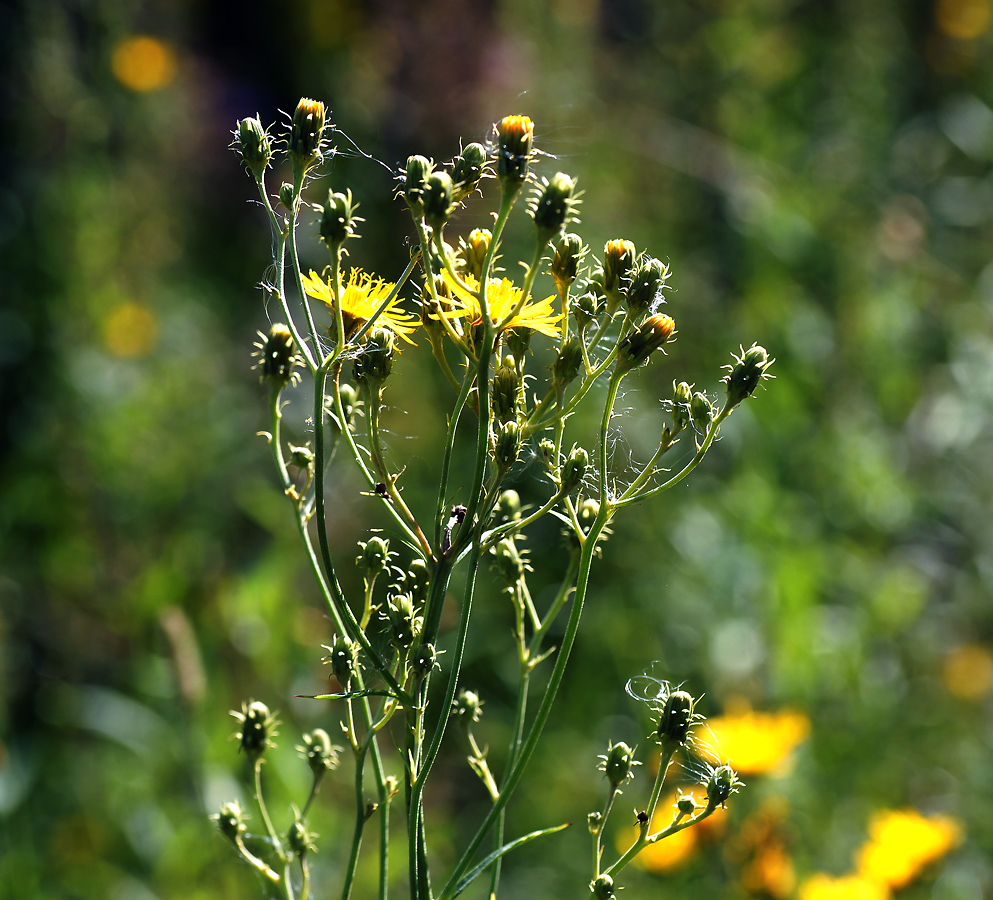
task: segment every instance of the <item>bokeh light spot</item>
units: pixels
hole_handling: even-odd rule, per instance
[[[946,658],[943,669],[943,679],[946,689],[954,696],[965,701],[979,701],[988,694],[993,686],[993,655],[988,648],[977,644],[964,644],[951,651]]]
[[[116,357],[134,359],[147,355],[155,345],[158,335],[158,322],[153,312],[143,305],[132,302],[124,302],[112,309],[106,317],[103,324],[103,333],[104,343],[108,351]]]
[[[808,736],[811,721],[801,712],[785,711],[758,714],[740,702],[730,705],[727,714],[708,720],[706,732],[698,735],[699,749],[705,757],[715,764],[725,760],[743,775],[770,773],[782,766],[797,745]]]
[[[887,900],[890,894],[884,886],[857,876],[848,876],[835,878],[819,872],[804,882],[799,891],[799,900]]]
[[[863,878],[897,889],[911,883],[928,864],[939,859],[960,843],[962,836],[962,827],[955,819],[946,816],[926,817],[912,809],[900,810],[884,810],[874,814],[869,827],[869,839],[859,851],[857,869]]]
[[[112,59],[112,71],[119,82],[129,89],[139,92],[152,92],[167,86],[175,77],[177,69],[177,60],[174,51],[163,42],[150,36],[136,35],[119,42],[113,50]]]
[[[989,0],[939,0],[936,10],[937,27],[947,36],[962,40],[970,40],[979,37],[989,28],[993,14]]]

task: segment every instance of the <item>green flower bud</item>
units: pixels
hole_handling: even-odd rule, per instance
[[[523,559],[513,538],[503,538],[492,548],[491,553],[494,559],[493,567],[499,574],[505,583],[509,585],[515,585],[524,579],[526,571],[530,568]]]
[[[320,149],[326,122],[326,108],[322,102],[306,98],[301,98],[292,116],[289,140],[289,152],[295,176],[302,173],[322,159]]]
[[[571,306],[572,313],[579,329],[584,330],[595,321],[597,316],[604,311],[604,305],[602,300],[594,291],[588,291],[573,299]]]
[[[554,470],[558,464],[558,458],[554,441],[549,438],[542,438],[539,442],[539,452],[547,467]]]
[[[339,394],[341,399],[341,403],[346,422],[345,423],[346,427],[350,427],[354,419],[355,408],[358,400],[358,396],[356,390],[352,385],[342,382],[339,387]],[[338,423],[333,398],[329,396],[326,399],[326,408],[329,414],[335,417],[334,425],[340,427],[342,423]]]
[[[696,812],[697,806],[695,799],[690,795],[678,797],[676,805],[679,815],[682,816],[692,815]]]
[[[670,270],[662,261],[643,253],[638,259],[636,265],[630,273],[626,296],[628,308],[632,316],[639,316],[647,310],[656,311],[659,305],[665,302],[661,294],[665,286],[665,281],[670,277]]]
[[[456,717],[463,726],[467,727],[479,721],[482,714],[481,710],[482,702],[475,692],[462,689],[453,703],[451,712],[452,716]]]
[[[599,834],[602,828],[602,822],[603,818],[602,813],[598,811],[595,811],[588,814],[587,818],[588,826],[591,835],[595,835]]]
[[[357,668],[358,647],[345,636],[337,636],[331,645],[324,645],[324,649],[328,651],[328,655],[324,657],[322,661],[330,665],[332,674],[343,688],[347,687]]]
[[[500,423],[517,420],[521,389],[521,380],[514,357],[508,355],[497,368],[492,383],[492,405],[495,418]]]
[[[727,799],[740,788],[741,784],[732,768],[726,764],[713,769],[708,779],[706,787],[709,809],[713,809],[718,805],[724,806]]]
[[[309,830],[306,822],[301,816],[298,810],[294,806],[294,821],[290,826],[286,834],[287,845],[298,858],[302,858],[309,851],[316,851],[315,839],[319,836]]]
[[[241,727],[240,731],[235,734],[240,741],[240,747],[253,762],[263,755],[266,750],[273,745],[272,738],[279,734],[276,730],[277,720],[266,705],[259,701],[250,701],[242,706],[242,712],[231,711],[231,715],[237,719]]]
[[[284,206],[286,210],[291,212],[295,209],[296,195],[293,185],[288,182],[283,182],[280,187],[278,194],[280,203]]]
[[[359,384],[370,389],[379,387],[391,374],[395,351],[395,333],[385,328],[374,327],[354,361],[354,378]]]
[[[452,179],[454,183],[454,199],[456,203],[460,202],[472,193],[478,185],[484,173],[487,155],[484,146],[478,143],[469,143],[452,163]]]
[[[358,543],[361,552],[355,563],[367,578],[375,578],[385,571],[390,560],[389,540],[378,537],[372,537],[367,541]]]
[[[607,242],[604,249],[603,274],[603,287],[608,300],[608,311],[612,311],[616,308],[628,286],[629,276],[636,262],[636,250],[634,245],[631,241],[620,239],[614,239]]]
[[[423,678],[438,666],[437,658],[438,654],[433,644],[429,643],[425,643],[420,645],[411,657],[411,664],[415,675],[419,678]]]
[[[561,477],[561,490],[565,494],[571,493],[581,485],[589,466],[589,455],[584,448],[574,445],[566,461],[562,466]]]
[[[614,790],[618,788],[628,780],[634,777],[632,769],[639,764],[634,758],[635,749],[622,742],[617,744],[609,743],[607,754],[600,757],[600,767]]]
[[[241,156],[243,162],[256,178],[260,179],[271,161],[273,154],[270,137],[258,118],[248,117],[237,122],[233,147]]]
[[[581,340],[575,336],[571,336],[561,348],[552,367],[552,379],[553,387],[558,391],[562,390],[577,377],[582,370],[584,365]]]
[[[730,372],[723,380],[727,387],[727,399],[729,407],[734,407],[753,394],[762,379],[774,377],[766,373],[774,361],[763,347],[754,343],[748,351],[743,350],[740,358],[731,353],[735,363],[726,367]]]
[[[608,874],[604,873],[597,877],[589,886],[595,900],[611,900],[615,894],[613,879]]]
[[[331,249],[335,250],[341,246],[347,238],[354,236],[356,224],[365,220],[355,215],[359,205],[353,202],[351,191],[344,193],[336,193],[329,190],[327,202],[322,206],[316,208],[320,211],[319,228],[319,236]]]
[[[618,353],[617,364],[619,371],[626,371],[647,361],[652,353],[668,341],[675,332],[675,324],[672,318],[665,314],[653,315],[622,341]]]
[[[405,649],[411,646],[419,633],[422,622],[422,618],[416,615],[411,596],[407,594],[402,594],[390,598],[387,605],[387,612],[390,623],[390,637],[394,644],[401,649]]]
[[[454,188],[451,176],[442,169],[431,173],[426,179],[422,198],[426,223],[436,230],[440,230],[448,220],[454,208],[453,194]]]
[[[222,804],[218,813],[211,817],[222,834],[233,842],[239,842],[246,830],[245,819],[246,815],[241,808],[238,800]]]
[[[314,453],[308,446],[299,446],[289,445],[290,457],[288,462],[298,468],[308,471],[312,469],[314,462]]]
[[[585,498],[578,506],[576,511],[578,521],[584,532],[588,532],[592,526],[599,512],[600,506],[598,501],[592,498]]]
[[[512,329],[505,332],[506,344],[508,350],[517,362],[519,368],[523,371],[525,357],[528,351],[533,333],[532,329],[526,328],[516,330]]]
[[[499,519],[503,521],[516,521],[520,519],[521,515],[521,500],[517,491],[509,489],[502,492],[497,501],[496,509]]]
[[[504,118],[495,126],[497,139],[497,174],[504,191],[515,193],[520,189],[527,177],[533,141],[534,124],[529,117],[521,115],[512,115]]]
[[[695,701],[689,693],[684,691],[672,691],[666,698],[661,711],[659,723],[655,734],[665,748],[673,748],[684,745],[688,737],[690,728],[694,721],[694,713]]]
[[[257,351],[253,355],[259,359],[258,367],[261,371],[261,380],[268,379],[276,390],[280,391],[289,384],[299,379],[299,375],[294,370],[299,361],[293,337],[288,327],[280,322],[271,326],[268,335],[258,332],[260,341],[255,344]]]
[[[311,771],[315,781],[319,781],[326,772],[334,770],[338,766],[340,747],[332,744],[329,736],[325,730],[319,728],[308,734],[303,735],[303,745],[296,748],[306,762]]]
[[[492,239],[492,233],[486,229],[475,229],[464,239],[460,238],[458,254],[459,270],[462,274],[470,275],[478,280],[481,276],[483,264]]]
[[[509,469],[516,462],[520,449],[521,444],[520,427],[516,421],[501,423],[496,430],[494,456],[497,466],[502,469]]]
[[[574,233],[567,233],[559,240],[551,265],[551,273],[560,293],[564,293],[571,285],[577,276],[579,268],[588,249],[584,245],[580,236]]]
[[[408,207],[416,219],[424,215],[423,197],[428,177],[433,169],[433,164],[427,159],[422,156],[415,155],[408,158],[405,179],[403,185],[403,195]]]
[[[576,202],[574,197],[575,183],[571,177],[559,171],[549,180],[542,178],[542,184],[537,187],[530,211],[534,219],[538,232],[539,242],[544,244],[562,231]]]
[[[705,433],[713,420],[715,412],[714,408],[710,401],[704,393],[700,392],[695,392],[692,397],[690,405],[690,410],[694,427],[701,433]]]
[[[426,599],[427,593],[431,578],[431,571],[427,563],[422,558],[415,558],[410,563],[403,577],[403,585],[406,592],[410,594],[416,604]]]
[[[691,420],[691,409],[692,385],[685,382],[673,383],[672,420],[677,431],[686,428]]]

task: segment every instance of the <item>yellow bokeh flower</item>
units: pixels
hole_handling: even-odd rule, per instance
[[[884,886],[856,875],[835,878],[819,872],[807,879],[801,886],[798,894],[799,900],[889,900],[889,891]]]
[[[726,761],[741,775],[765,774],[778,769],[787,759],[796,746],[806,738],[810,729],[810,722],[807,716],[799,712],[785,710],[773,713],[757,713],[741,703],[733,704],[726,714],[709,720],[706,734],[697,736],[698,747],[704,757],[716,764],[720,761]]]
[[[989,0],[938,0],[935,11],[936,23],[941,31],[948,36],[961,40],[971,40],[979,37],[988,30],[993,19],[993,9]]]
[[[108,352],[120,358],[136,359],[147,355],[154,347],[158,338],[159,325],[155,314],[147,307],[141,304],[128,301],[118,305],[109,312],[103,322],[103,339]]]
[[[986,696],[993,688],[993,655],[987,647],[977,644],[963,644],[951,651],[945,659],[942,674],[945,687],[954,696],[962,700],[976,702]]]
[[[352,269],[347,282],[341,288],[341,310],[347,338],[355,334],[373,315],[396,285],[373,277],[359,269]],[[413,332],[420,323],[419,318],[398,308],[399,299],[395,297],[377,320],[377,325],[391,329],[410,344],[415,343],[406,336]],[[302,276],[304,288],[308,295],[323,302],[333,310],[335,302],[332,284],[313,272]]]
[[[913,809],[880,811],[874,815],[869,825],[869,839],[858,852],[857,867],[859,874],[864,878],[894,889],[901,888],[915,879],[927,865],[944,856],[960,843],[963,829],[957,820],[947,816],[925,817]]]
[[[167,86],[175,77],[178,67],[176,56],[173,50],[161,40],[145,35],[135,35],[121,41],[112,49],[111,66],[114,75],[120,83],[131,90],[138,92],[152,92]]]
[[[508,328],[527,328],[552,337],[558,336],[561,314],[556,314],[553,307],[554,294],[538,302],[527,302],[508,324]],[[478,299],[473,292],[478,290],[479,282],[469,274],[463,281],[469,287],[468,291],[445,271],[443,277],[458,305],[455,310],[445,314],[450,318],[465,318],[472,324],[481,324],[482,315]],[[521,300],[522,292],[509,279],[489,279],[486,294],[488,309],[491,320],[495,323],[502,321]]]

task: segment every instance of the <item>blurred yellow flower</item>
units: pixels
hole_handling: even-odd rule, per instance
[[[886,887],[875,882],[867,880],[855,875],[836,878],[820,873],[810,877],[801,885],[798,896],[800,900],[886,900],[890,895]]]
[[[963,644],[949,653],[945,660],[943,670],[943,681],[946,688],[952,695],[960,699],[970,701],[978,701],[987,695],[993,687],[993,655],[988,648],[978,644]]]
[[[554,294],[541,301],[526,303],[508,324],[508,328],[528,328],[552,337],[558,337],[561,314],[555,314],[553,306]],[[495,323],[501,321],[520,301],[523,293],[509,279],[489,279],[486,294],[490,318]],[[456,303],[462,305],[453,312],[445,313],[450,318],[466,318],[473,324],[481,324],[481,311],[477,297],[471,292],[478,290],[479,283],[473,276],[467,275],[463,281],[472,290],[467,291],[445,271],[442,276],[451,290]]]
[[[762,774],[776,770],[785,762],[795,747],[807,737],[810,729],[810,721],[806,715],[793,711],[782,711],[775,713],[757,713],[740,703],[729,705],[729,711],[724,715],[708,720],[707,736],[697,735],[698,750],[714,764],[725,760],[741,775]]]
[[[874,814],[869,827],[869,840],[859,851],[857,865],[858,873],[864,878],[896,889],[904,886],[914,880],[927,865],[942,857],[959,844],[962,838],[962,828],[958,820],[945,816],[927,818],[912,809],[893,811],[885,810]]]
[[[377,279],[359,269],[352,269],[348,281],[341,289],[342,316],[347,338],[358,331],[375,312],[394,288],[394,284]],[[392,330],[409,343],[414,344],[407,336],[421,323],[417,317],[398,308],[399,299],[395,297],[377,320],[377,324]],[[335,303],[331,281],[326,282],[312,270],[308,275],[302,275],[304,289],[308,295],[323,302],[333,310]]]
[[[144,305],[129,301],[119,304],[110,311],[105,318],[102,325],[104,345],[112,355],[122,358],[137,358],[147,355],[153,348],[158,338],[158,321],[153,312]]]
[[[139,92],[149,92],[161,89],[170,83],[174,78],[178,68],[176,56],[173,50],[161,40],[145,35],[135,35],[119,42],[112,51],[111,65],[113,73],[119,82],[129,89]]]
[[[978,38],[989,28],[993,14],[989,0],[938,0],[936,11],[936,19],[939,29],[950,37],[962,40],[968,40]]]

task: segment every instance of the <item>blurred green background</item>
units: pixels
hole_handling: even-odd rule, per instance
[[[607,238],[629,238],[673,266],[668,308],[680,332],[667,357],[629,380],[625,452],[644,459],[657,439],[674,377],[714,392],[729,351],[758,340],[777,358],[774,381],[732,417],[720,443],[687,485],[617,520],[600,565],[563,697],[530,780],[511,810],[513,831],[584,818],[603,798],[595,760],[610,738],[647,746],[648,711],[623,692],[626,680],[650,667],[705,697],[699,709],[713,716],[732,704],[805,713],[811,732],[784,771],[753,778],[729,812],[725,833],[667,874],[628,872],[628,897],[788,896],[813,872],[848,873],[875,810],[908,807],[960,819],[963,845],[899,896],[970,900],[993,896],[993,605],[993,8],[988,0],[399,0],[218,3],[24,0],[0,7],[3,57],[0,336],[0,898],[260,897],[261,889],[205,818],[224,800],[249,797],[228,711],[252,696],[280,710],[283,732],[266,774],[277,818],[306,795],[306,768],[294,756],[301,730],[337,726],[329,705],[292,699],[327,685],[320,644],[331,637],[257,431],[264,426],[264,395],[248,358],[255,332],[269,323],[257,286],[269,257],[268,227],[228,143],[236,118],[257,113],[268,123],[306,94],[328,102],[335,123],[366,152],[393,167],[414,152],[445,160],[508,112],[535,119],[540,175],[561,169],[580,178],[583,237],[597,254]],[[411,231],[386,169],[341,147],[316,190],[352,188],[366,221],[351,260],[389,278],[401,272]],[[417,352],[408,353],[389,390],[393,457],[410,465],[409,492],[428,492],[442,388]],[[467,680],[488,702],[479,737],[501,759],[512,676],[509,609],[486,587],[478,608],[488,637],[469,648]],[[581,824],[510,860],[505,897],[585,895],[589,838]],[[454,734],[428,809],[441,862],[484,803]],[[315,877],[332,895],[351,818],[348,764],[324,787],[311,824],[322,836]],[[335,478],[333,538],[346,562],[366,527],[384,524],[345,466]],[[794,881],[760,885],[742,876],[764,841],[785,850]],[[619,800],[619,818],[644,800],[644,773]],[[477,203],[458,221],[462,230],[487,224],[491,204]],[[534,574],[536,595],[561,573],[553,565]],[[507,268],[529,235],[520,217]],[[551,526],[531,546],[556,548]]]

